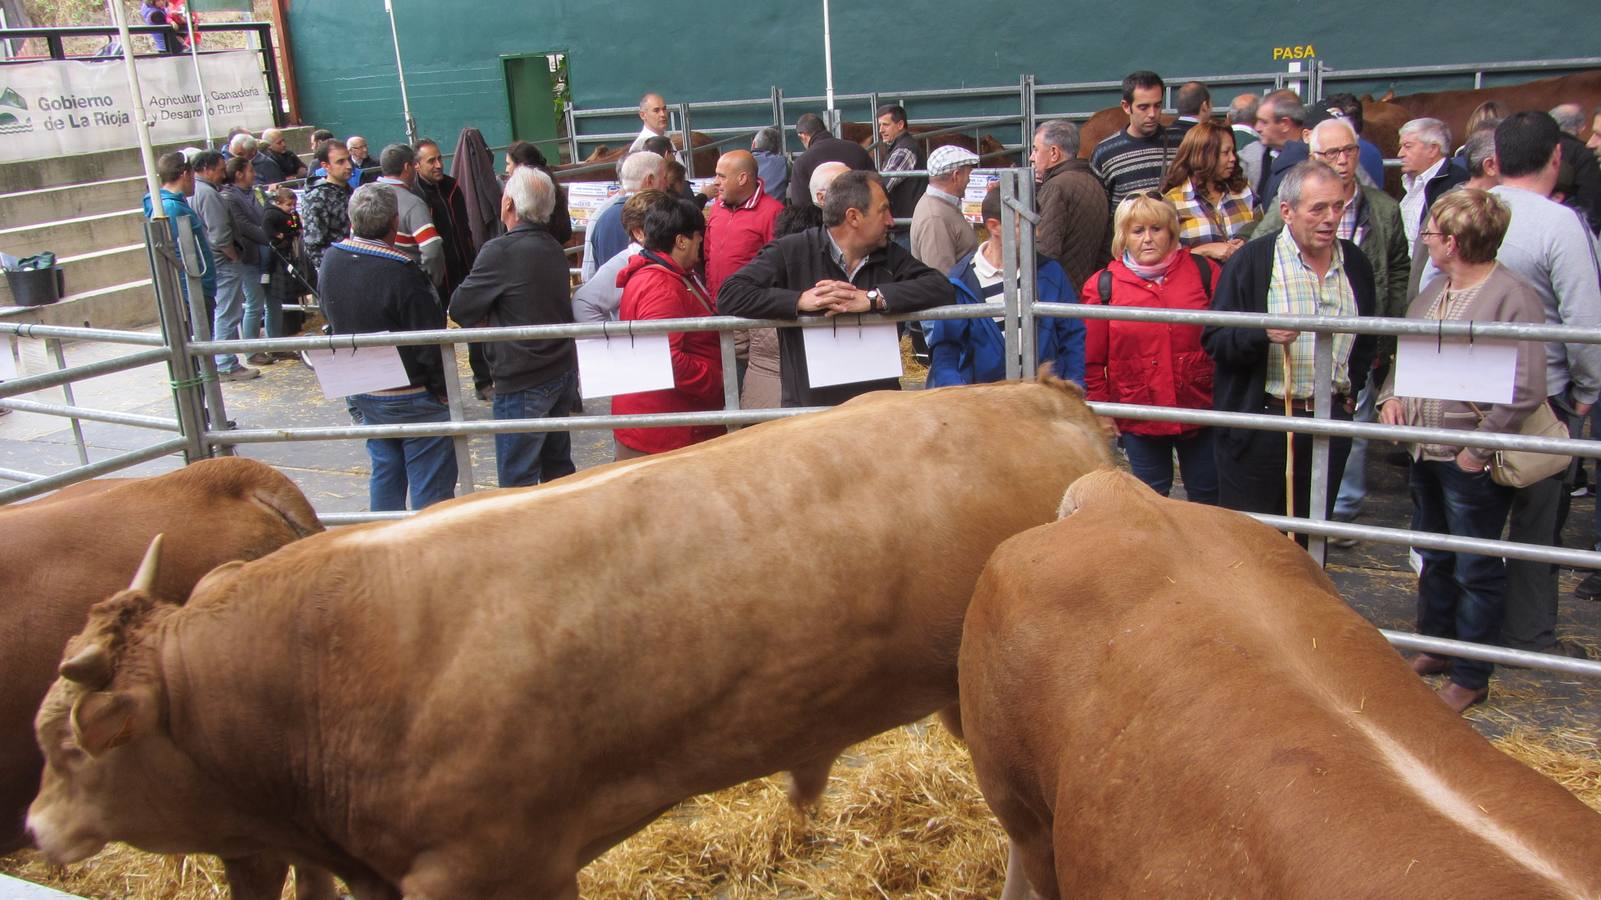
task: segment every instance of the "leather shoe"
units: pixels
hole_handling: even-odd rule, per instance
[[[1449,660],[1424,652],[1420,652],[1411,659],[1411,666],[1414,672],[1421,676],[1442,674],[1448,670],[1450,665]]]
[[[1437,694],[1446,705],[1459,714],[1463,713],[1471,706],[1485,702],[1488,695],[1488,687],[1475,690],[1464,687],[1454,682],[1448,681],[1444,686],[1437,690]]]

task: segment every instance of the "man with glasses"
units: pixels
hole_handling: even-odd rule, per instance
[[[1275,315],[1372,316],[1377,307],[1373,270],[1357,244],[1338,236],[1348,194],[1345,181],[1331,166],[1311,159],[1286,171],[1279,193],[1279,212],[1285,227],[1250,241],[1226,262],[1212,301],[1213,310]],[[1208,326],[1203,331],[1203,345],[1215,362],[1214,409],[1257,414],[1284,414],[1287,404],[1295,415],[1313,415],[1315,366],[1313,333],[1284,329]],[[1221,427],[1215,432],[1221,506],[1242,511],[1281,514],[1286,511],[1285,437],[1277,432]],[[1333,340],[1333,417],[1349,420],[1354,398],[1367,382],[1376,344],[1372,335],[1335,334]],[[1305,434],[1294,436],[1294,513],[1308,515],[1313,439]],[[1328,458],[1328,512],[1332,512],[1333,486],[1341,481],[1350,447],[1350,439],[1331,439]]]
[[[1335,228],[1338,238],[1357,244],[1372,268],[1379,316],[1402,318],[1406,313],[1409,297],[1410,256],[1398,202],[1381,189],[1360,182],[1360,141],[1350,121],[1336,116],[1317,123],[1308,134],[1311,156],[1332,168],[1342,183],[1345,208]],[[1352,521],[1359,515],[1366,492],[1365,467],[1366,440],[1354,439],[1332,515],[1338,521]],[[1369,375],[1368,386],[1359,393],[1355,421],[1376,422],[1375,395],[1395,350],[1395,337],[1382,336],[1378,340],[1373,372]],[[1266,234],[1284,227],[1281,213],[1276,207],[1268,212],[1256,233]],[[1333,539],[1334,546],[1351,546],[1355,542],[1349,539]]]

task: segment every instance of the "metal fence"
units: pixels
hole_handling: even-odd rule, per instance
[[[517,432],[718,424],[738,427],[815,411],[811,409],[740,410],[736,378],[734,332],[754,328],[831,327],[836,320],[754,320],[723,316],[705,318],[221,341],[211,340],[197,273],[183,271],[165,223],[150,222],[146,232],[163,320],[162,335],[0,323],[0,332],[55,341],[80,339],[138,347],[125,356],[0,382],[0,406],[69,418],[147,428],[159,434],[152,444],[92,463],[82,454],[78,467],[45,478],[0,469],[0,478],[24,482],[0,491],[1,505],[178,452],[189,462],[249,444],[446,435],[455,439],[461,493],[473,492],[473,466],[467,451],[467,436]],[[1601,343],[1601,328],[1352,317],[1313,317],[1136,308],[1036,302],[1034,279],[1034,250],[1033,175],[1029,168],[1000,171],[1004,289],[1002,301],[944,307],[904,315],[847,317],[847,321],[867,323],[1002,316],[1006,344],[1006,378],[1018,380],[1035,371],[1035,319],[1057,317],[1291,329],[1315,334],[1315,415],[1309,418],[1103,403],[1090,404],[1102,416],[1311,434],[1314,447],[1309,517],[1256,516],[1275,527],[1309,535],[1309,551],[1321,562],[1328,537],[1353,537],[1368,541],[1486,554],[1601,570],[1601,553],[1331,522],[1326,517],[1328,441],[1335,436],[1549,452],[1601,459],[1601,442],[1370,424],[1333,420],[1333,334],[1346,333]],[[465,421],[454,345],[465,342],[658,334],[688,331],[718,332],[722,354],[726,407],[720,412]],[[446,363],[449,423],[229,430],[212,354],[437,344]],[[174,419],[94,410],[75,405],[13,399],[21,394],[159,362],[169,366],[176,415]],[[1386,633],[1404,647],[1601,677],[1601,664],[1417,636]],[[398,517],[405,514],[327,514],[329,525]]]

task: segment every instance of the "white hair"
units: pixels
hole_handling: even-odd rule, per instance
[[[828,188],[838,176],[849,170],[849,166],[841,162],[832,161],[819,164],[812,174],[808,185],[810,196],[817,205],[822,206],[818,199],[820,194],[825,194]]]
[[[276,128],[270,128],[263,132],[260,140],[264,143],[270,143],[282,136],[281,130]]]
[[[1399,139],[1404,140],[1415,135],[1421,142],[1435,145],[1443,156],[1449,156],[1452,152],[1451,135],[1449,127],[1443,122],[1434,118],[1420,118],[1407,121],[1399,131]]]
[[[542,224],[548,222],[554,206],[555,190],[553,183],[547,174],[532,166],[519,166],[513,172],[504,186],[504,194],[510,198],[519,220],[535,224]]]
[[[229,142],[229,149],[231,154],[237,156],[241,156],[255,151],[257,144],[256,140],[248,134],[238,134]]]
[[[638,151],[624,157],[618,165],[619,178],[625,191],[634,192],[643,188],[645,180],[653,175],[659,176],[663,170],[665,161],[661,155],[645,151]]]
[[[1356,142],[1358,137],[1352,124],[1343,117],[1324,119],[1312,129],[1309,142],[1310,148],[1313,152],[1320,152],[1326,148],[1321,136],[1326,129],[1333,128],[1342,128],[1351,135],[1352,142]]]

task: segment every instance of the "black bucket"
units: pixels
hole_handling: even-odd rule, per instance
[[[12,297],[13,304],[19,306],[38,306],[53,303],[59,300],[64,292],[64,281],[62,268],[58,266],[47,269],[6,270],[5,275]]]

